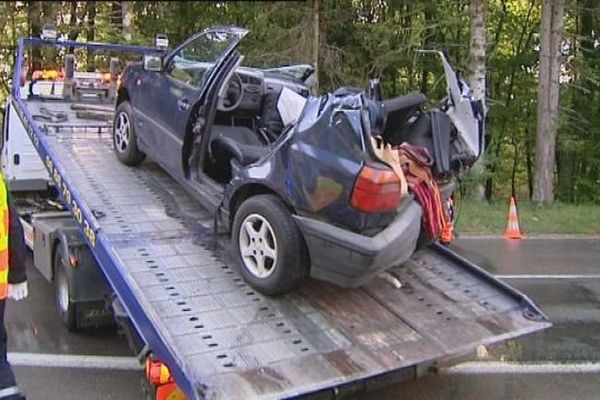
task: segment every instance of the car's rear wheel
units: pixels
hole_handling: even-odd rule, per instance
[[[116,156],[124,164],[132,166],[137,166],[144,160],[145,156],[138,148],[136,135],[132,118],[131,104],[127,101],[123,101],[117,108],[113,128],[113,145]]]
[[[286,293],[297,287],[308,274],[309,270],[309,263],[308,254],[303,237],[290,213],[280,199],[272,195],[257,195],[243,202],[235,214],[232,232],[232,242],[234,255],[240,266],[241,272],[246,281],[254,288],[264,294],[275,295]]]

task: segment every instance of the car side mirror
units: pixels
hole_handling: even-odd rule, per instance
[[[143,58],[143,68],[144,70],[149,71],[160,72],[162,69],[163,60],[161,56],[157,55],[155,55],[145,54]]]

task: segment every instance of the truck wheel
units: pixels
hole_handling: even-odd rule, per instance
[[[76,305],[71,299],[71,294],[72,292],[66,269],[67,267],[64,262],[63,251],[59,244],[55,252],[54,261],[54,273],[55,297],[57,310],[59,317],[66,328],[70,331],[76,331]]]
[[[137,136],[136,136],[132,117],[131,104],[127,101],[123,101],[117,108],[113,125],[113,145],[117,158],[123,163],[130,166],[137,166],[144,160],[145,156],[142,152],[139,151],[137,144]]]
[[[309,259],[304,239],[289,212],[280,199],[272,195],[258,195],[248,199],[240,206],[235,215],[232,232],[232,241],[234,256],[240,266],[242,276],[254,288],[265,295],[276,295],[288,292],[297,287],[308,274],[309,270]]]

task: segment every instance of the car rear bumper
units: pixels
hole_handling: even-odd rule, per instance
[[[357,287],[369,281],[382,272],[407,260],[415,250],[420,229],[422,212],[420,206],[415,201],[411,200],[406,202],[395,220],[386,228],[372,237],[364,236],[324,222],[309,218],[298,216],[294,217],[305,238],[311,258],[311,276],[317,279],[328,281],[344,287]]]

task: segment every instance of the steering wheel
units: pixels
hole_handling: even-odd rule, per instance
[[[243,99],[244,95],[244,88],[240,76],[236,73],[234,73],[227,84],[227,89],[224,97],[220,98],[217,107],[218,110],[225,112],[229,112],[235,110],[241,103]]]

